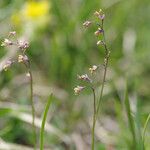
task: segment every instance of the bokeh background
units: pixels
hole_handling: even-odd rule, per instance
[[[53,95],[53,102],[48,115],[48,123],[45,134],[45,147],[50,150],[76,150],[90,150],[91,126],[91,122],[93,109],[92,104],[93,102],[91,92],[86,89],[80,96],[75,96],[73,89],[76,85],[81,84],[76,80],[77,74],[88,73],[88,69],[92,64],[101,65],[103,62],[104,50],[96,45],[97,40],[93,33],[97,27],[92,27],[88,29],[83,28],[82,24],[85,20],[94,18],[93,13],[101,8],[103,9],[106,15],[105,22],[106,38],[108,46],[111,51],[111,56],[108,71],[103,100],[96,129],[96,150],[126,150],[131,149],[132,139],[124,107],[124,95],[126,87],[128,88],[130,101],[134,119],[136,123],[137,135],[139,135],[138,131],[143,129],[143,126],[150,109],[150,36],[150,0],[52,0],[41,0],[37,1],[25,0],[0,0],[0,40],[2,41],[8,35],[9,31],[17,31],[17,38],[25,38],[31,43],[27,53],[32,62],[32,66],[34,85],[34,98],[37,120],[36,119],[37,133],[39,134],[40,123],[45,104],[51,92]],[[9,48],[0,47],[0,142],[0,149],[29,149],[33,144],[33,140],[31,120],[31,109],[29,95],[29,84],[26,75],[26,71],[23,65],[15,65],[6,72],[2,71],[2,66],[6,60],[16,57],[16,53],[17,49],[8,47]],[[145,141],[146,149],[150,150],[150,126],[148,126]],[[100,69],[95,78],[98,91],[100,84],[97,79],[101,76],[102,70]]]

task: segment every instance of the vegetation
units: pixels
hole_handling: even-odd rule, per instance
[[[150,150],[150,129],[149,123],[150,117],[149,104],[150,94],[149,90],[150,86],[149,78],[150,66],[149,55],[150,57],[149,30],[150,23],[149,14],[149,0],[132,0],[128,1],[118,0],[80,0],[76,1],[72,0],[68,1],[62,0],[27,0],[6,0],[0,2],[0,21],[1,31],[0,38],[1,42],[0,53],[0,124],[0,149],[5,150],[35,149],[48,150],[123,150]]]

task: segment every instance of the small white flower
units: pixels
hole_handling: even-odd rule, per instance
[[[21,40],[17,42],[18,48],[25,50],[26,49],[29,47],[29,43],[27,41],[23,41]]]
[[[85,21],[83,24],[84,27],[89,27],[91,24],[91,22],[89,21]]]
[[[28,57],[25,55],[19,55],[18,57],[18,61],[19,63],[23,62],[27,62],[28,61]]]
[[[76,96],[77,95],[86,87],[80,86],[78,86],[74,88],[74,92]]]
[[[4,40],[1,45],[2,46],[8,46],[13,45],[13,42],[8,39],[4,39]]]
[[[77,75],[78,79],[80,80],[89,81],[87,82],[92,82],[90,78],[89,78],[87,74],[82,74],[84,75]]]
[[[10,68],[13,62],[9,60],[8,60],[3,67],[3,70],[5,71],[9,70],[7,69]]]
[[[9,38],[11,36],[15,36],[16,35],[16,31],[10,31],[9,34]]]
[[[89,69],[89,70],[91,73],[92,74],[97,70],[98,66],[94,65],[90,68]]]

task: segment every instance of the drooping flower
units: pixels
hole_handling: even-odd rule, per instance
[[[88,76],[87,74],[82,74],[84,75],[77,75],[78,79],[81,80],[89,82],[93,82],[92,81]]]
[[[98,42],[97,40],[97,45],[104,45],[104,41],[100,40]]]
[[[18,47],[19,48],[23,50],[26,50],[29,46],[29,45],[28,41],[23,40],[19,40],[17,43]]]
[[[23,62],[24,63],[28,62],[29,59],[28,58],[26,55],[19,55],[18,58],[18,62],[21,63]]]
[[[103,30],[104,29],[98,28],[97,32],[96,30],[94,34],[97,36],[101,34],[102,32],[103,34]]]
[[[78,86],[74,88],[74,92],[76,96],[77,95],[86,87],[80,86]]]
[[[92,75],[98,68],[98,66],[94,65],[90,68],[89,67],[89,71],[91,72]]]
[[[84,27],[89,27],[91,25],[91,21],[85,21],[83,24]]]
[[[15,36],[16,35],[16,31],[10,31],[9,34],[9,38],[11,36]]]
[[[8,46],[13,45],[13,42],[12,41],[8,39],[4,39],[4,40],[1,44],[1,46]]]
[[[101,8],[99,11],[95,11],[94,15],[98,17],[99,19],[104,20],[105,16],[104,12],[103,12]]]
[[[5,71],[9,70],[7,69],[10,68],[13,63],[13,62],[9,60],[4,64],[3,69]]]

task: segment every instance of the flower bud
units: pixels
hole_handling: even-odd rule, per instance
[[[78,86],[74,88],[74,92],[76,96],[77,95],[86,87],[80,86]]]
[[[99,19],[104,20],[105,16],[104,12],[103,12],[101,8],[99,11],[95,11],[94,15],[99,18]]]
[[[9,38],[11,36],[15,36],[16,35],[16,31],[10,31],[9,34]]]
[[[88,81],[88,82],[92,82],[92,80],[87,76],[89,75],[85,74],[83,75],[79,76],[81,75],[77,75],[79,80]]]
[[[95,11],[94,14],[95,16],[99,17],[99,15],[100,15],[98,11]]]
[[[98,66],[94,65],[90,68],[89,69],[89,70],[91,73],[92,74],[97,70]]]
[[[25,55],[19,55],[18,58],[18,63],[23,63],[21,62],[25,63],[28,62],[28,57]]]
[[[91,24],[91,22],[89,21],[85,21],[83,24],[84,27],[89,27]]]
[[[97,32],[96,30],[94,34],[97,36],[101,34],[103,31],[103,29],[99,28],[98,28]]]
[[[3,67],[3,70],[5,71],[9,70],[7,69],[10,68],[13,62],[9,60],[8,60]]]
[[[104,45],[104,41],[100,40],[98,42],[97,40],[97,45]]]
[[[8,46],[13,45],[13,42],[8,39],[4,39],[4,40],[1,45],[2,46]]]
[[[25,50],[29,47],[29,43],[27,41],[23,41],[21,40],[17,42],[18,48],[23,49],[21,50]]]

